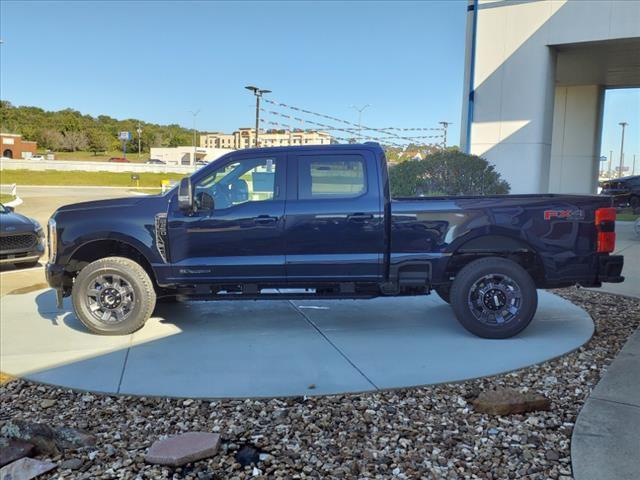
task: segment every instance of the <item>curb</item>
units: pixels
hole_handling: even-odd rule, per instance
[[[22,204],[23,202],[23,200],[19,197],[15,197],[14,200],[11,201],[4,204],[6,206],[12,207],[16,207]]]

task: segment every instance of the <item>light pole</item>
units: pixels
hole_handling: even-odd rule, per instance
[[[266,89],[261,89],[257,87],[249,85],[251,86],[245,86],[245,88],[253,93],[256,97],[255,125],[255,147],[259,147],[259,121],[260,103],[260,99],[263,94],[271,93],[271,91]]]
[[[358,111],[358,142],[360,142],[362,138],[361,129],[362,131],[362,122],[361,124],[362,113],[365,109],[371,106],[369,103],[361,107],[357,107],[356,105],[351,105],[351,108],[353,108]]]
[[[440,121],[439,124],[442,125],[443,129],[443,150],[446,150],[447,146],[447,132],[448,126],[452,124],[452,122],[442,121]]]
[[[141,140],[142,128],[140,124],[139,123],[137,127],[138,139],[138,160],[140,160],[141,154]]]
[[[611,179],[611,173],[613,154],[613,150],[610,150],[609,160],[608,165],[608,178]]]
[[[192,114],[193,118],[193,152],[192,165],[195,165],[196,157],[196,152],[197,148],[196,143],[196,118],[199,113],[200,113],[200,109],[199,109],[195,111],[188,111]]]
[[[621,176],[622,178],[622,173],[624,154],[624,145],[625,129],[628,124],[627,122],[619,122],[619,124],[622,128],[621,144],[620,153],[619,179]]]

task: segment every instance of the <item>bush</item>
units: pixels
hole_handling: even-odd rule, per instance
[[[501,178],[500,174],[483,158],[458,151],[444,151],[428,155],[424,160],[416,161],[407,161],[390,168],[390,181],[391,195],[395,197],[409,196],[470,195],[508,194],[510,190],[509,184]]]

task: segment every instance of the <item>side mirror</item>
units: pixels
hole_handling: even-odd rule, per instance
[[[193,196],[192,185],[191,181],[189,177],[185,177],[181,179],[178,190],[178,206],[181,211],[193,211]]]
[[[15,208],[12,206],[5,206],[7,205],[4,206],[5,210],[6,210],[11,213],[15,211]]]

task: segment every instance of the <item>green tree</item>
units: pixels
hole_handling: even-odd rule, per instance
[[[87,138],[89,149],[95,155],[100,152],[103,152],[108,150],[111,144],[111,139],[107,133],[96,128],[94,128],[87,131]]]
[[[510,187],[487,161],[481,157],[466,154],[457,150],[447,150],[430,154],[422,161],[406,161],[390,168],[390,185],[392,196],[474,195],[497,194],[504,194],[509,193]]]

